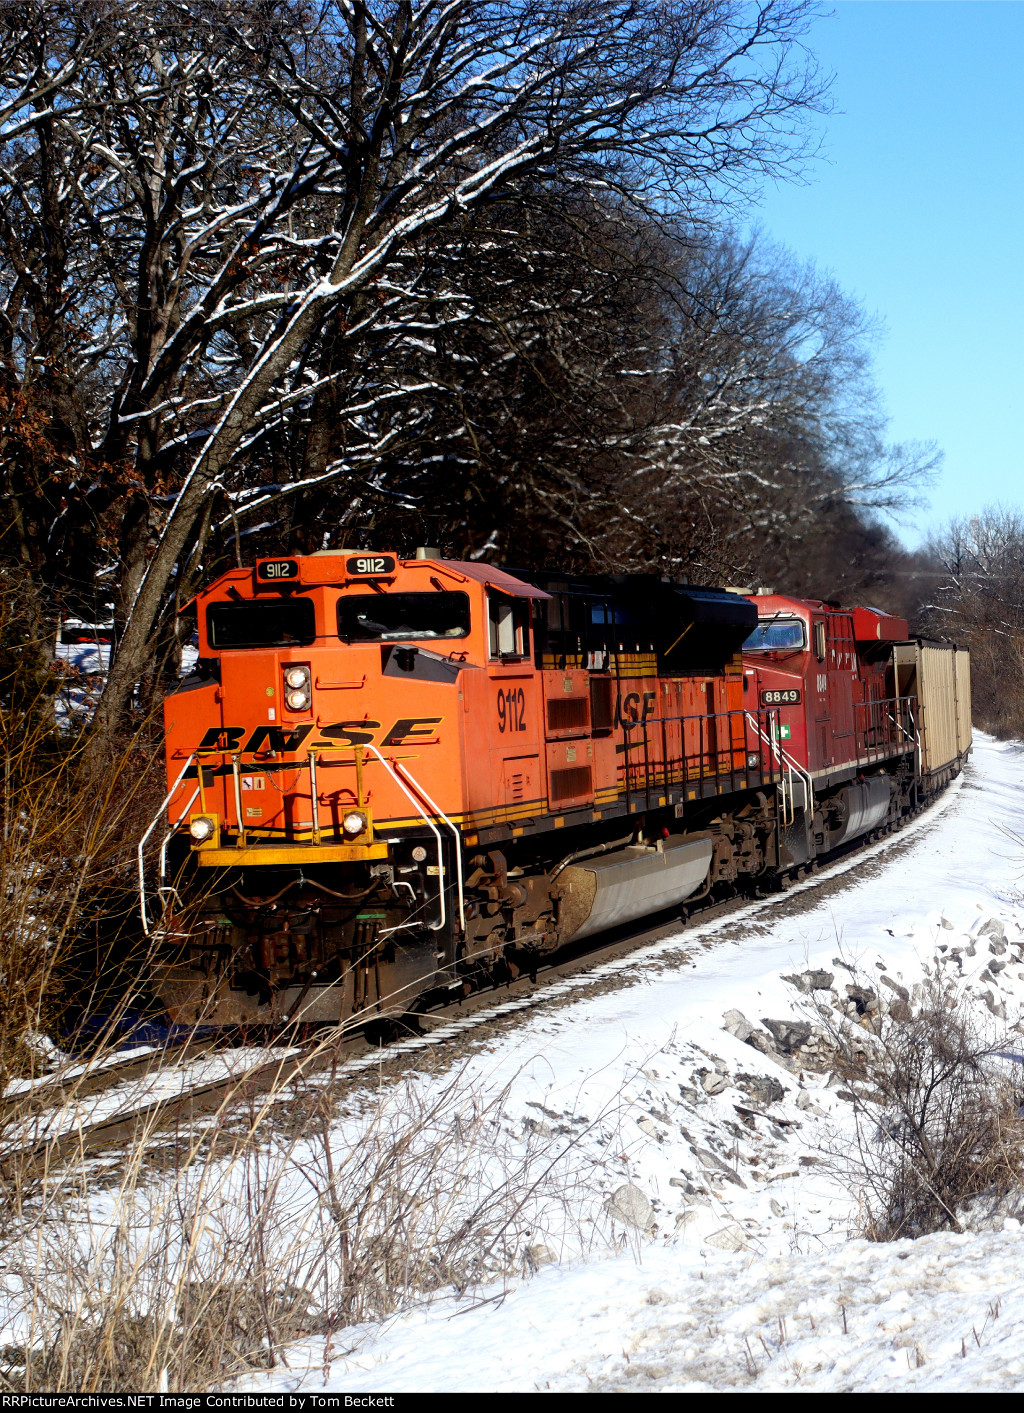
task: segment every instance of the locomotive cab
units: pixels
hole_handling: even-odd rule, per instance
[[[893,646],[907,637],[907,622],[876,610],[763,594],[757,596],[758,625],[744,645],[745,699],[778,711],[770,745],[787,777],[785,845],[789,858],[798,864],[875,828],[910,808],[908,758],[913,754],[916,730],[914,702],[898,694]]]

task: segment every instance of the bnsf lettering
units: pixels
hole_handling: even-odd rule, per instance
[[[656,701],[656,694],[652,692],[645,692],[641,699],[641,693],[631,692],[618,698],[616,709],[616,724],[627,723],[631,725],[646,722],[654,709]]]
[[[249,754],[260,752],[291,754],[300,751],[314,727],[307,723],[290,730],[277,726],[258,726],[251,734],[243,747],[241,743],[247,727],[228,727],[210,728],[201,742],[199,750]],[[311,745],[315,747],[341,744],[347,746],[371,744],[382,723],[372,720],[355,720],[320,726],[320,735]],[[424,743],[437,735],[436,728],[443,724],[444,717],[434,718],[400,718],[386,733],[380,745],[392,746],[414,741]]]
[[[278,753],[292,753],[297,751],[313,729],[312,724],[302,724],[286,734],[283,728],[275,726],[260,726],[252,733],[243,750],[247,753],[254,753],[261,750]]]
[[[239,751],[241,741],[245,733],[246,727],[213,727],[208,730],[199,744],[199,751],[212,751],[216,750],[234,752]]]
[[[440,724],[443,718],[423,718],[421,719],[401,719],[395,723],[382,742],[382,746],[400,745],[406,742],[436,735],[434,728]]]
[[[364,745],[372,742],[374,731],[380,728],[380,722],[369,720],[359,720],[332,724],[321,728],[321,736],[328,742],[340,742],[349,746]]]

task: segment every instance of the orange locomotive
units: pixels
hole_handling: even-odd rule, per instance
[[[169,831],[159,848],[159,887],[143,895],[144,924],[158,935],[157,991],[173,1020],[225,1025],[354,1020],[417,1009],[433,996],[509,979],[565,943],[729,887],[763,885],[816,851],[795,845],[794,823],[805,769],[788,754],[780,704],[745,699],[741,645],[749,638],[765,666],[756,602],[735,592],[667,583],[650,576],[574,576],[503,571],[481,563],[332,550],[228,571],[197,598],[201,652],[196,671],[166,701]],[[903,707],[872,760],[901,762],[903,788],[891,791],[890,815],[910,807],[906,762],[915,749]],[[872,692],[880,703],[891,674],[891,653]]]

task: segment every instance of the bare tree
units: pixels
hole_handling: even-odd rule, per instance
[[[418,254],[446,240],[475,211],[534,188],[611,192],[623,203],[692,213],[801,158],[803,116],[820,100],[821,88],[801,46],[810,14],[803,0],[768,0],[753,6],[724,0],[502,0],[323,0],[311,7],[160,3],[74,4],[5,5],[0,48],[9,121],[1,171],[8,387],[25,390],[43,360],[69,391],[58,452],[68,503],[82,516],[113,513],[117,523],[121,636],[98,719],[101,729],[117,719],[143,666],[167,587],[204,535],[219,496],[246,508],[247,472],[285,421],[300,414],[309,424],[300,467],[291,467],[290,492],[379,462],[402,437],[400,420],[387,415],[410,391],[404,382],[372,389],[353,372],[375,340],[424,337]],[[56,269],[46,244],[57,239],[69,252]]]
[[[926,628],[937,636],[957,641],[971,649],[973,708],[978,724],[1002,737],[1024,734],[1024,516],[1014,509],[988,508],[980,515],[955,519],[927,545],[934,572],[932,594],[924,612]]]
[[[646,478],[655,488],[652,519],[661,527],[672,524],[671,505],[689,510],[688,553],[693,554],[709,537],[699,532],[701,521],[715,528],[719,559],[742,563],[744,542],[792,534],[795,520],[813,518],[817,508],[829,503],[885,509],[899,506],[934,466],[934,449],[896,449],[884,445],[884,423],[870,375],[870,347],[875,331],[859,306],[812,266],[798,264],[782,250],[755,239],[740,243],[727,235],[694,250],[671,286],[670,325],[662,343],[661,367],[652,369],[651,394],[662,403],[647,439]]]

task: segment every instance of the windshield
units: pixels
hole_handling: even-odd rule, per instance
[[[266,600],[248,603],[219,603],[210,605],[207,610],[207,632],[211,647],[221,649],[309,645],[315,640],[315,619],[313,602],[308,599]]]
[[[790,618],[761,620],[742,646],[744,652],[760,651],[801,650],[805,645],[804,625],[802,620]]]
[[[468,635],[470,628],[470,603],[466,593],[454,591],[421,592],[349,595],[337,599],[338,637],[351,641],[384,641],[418,639],[461,638]]]

